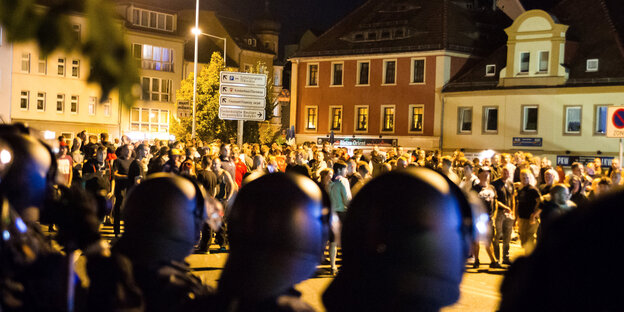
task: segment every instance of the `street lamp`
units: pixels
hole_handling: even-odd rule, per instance
[[[192,134],[192,138],[195,138],[196,128],[196,119],[195,121],[196,113],[196,100],[197,78],[198,53],[198,36],[201,35],[206,36],[212,38],[219,39],[224,41],[223,57],[224,61],[224,67],[227,67],[227,40],[226,38],[204,33],[198,28],[196,23],[196,27],[192,28],[191,31],[194,34],[195,38],[194,64],[194,74],[193,99]]]

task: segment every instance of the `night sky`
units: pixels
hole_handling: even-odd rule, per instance
[[[270,0],[269,5],[271,12],[276,19],[282,23],[282,30],[280,36],[280,45],[293,43],[297,42],[299,38],[307,29],[311,29],[323,32],[333,25],[342,18],[358,7],[363,4],[367,0]],[[241,17],[249,21],[263,13],[265,4],[265,0],[222,0],[220,1]],[[557,0],[521,0],[527,9],[547,9],[553,5]],[[440,0],[428,0],[431,1],[442,1]]]

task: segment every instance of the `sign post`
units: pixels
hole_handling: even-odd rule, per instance
[[[243,141],[243,129],[245,120],[256,121],[265,121],[267,75],[263,74],[254,74],[235,72],[222,71],[220,74],[220,83],[219,90],[220,94],[219,103],[219,118],[225,120],[238,120],[237,144],[242,147]]]
[[[613,106],[608,108],[607,115],[607,122],[606,137],[619,138],[619,160],[620,168],[622,168],[622,164],[624,148],[623,144],[624,132],[624,107],[620,106]]]

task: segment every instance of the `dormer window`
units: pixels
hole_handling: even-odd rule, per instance
[[[369,32],[367,35],[367,39],[370,40],[376,40],[377,38],[377,33],[375,32]]]
[[[520,55],[520,68],[519,72],[523,74],[525,74],[529,72],[530,57],[530,53],[528,52],[521,52]]]
[[[487,66],[486,64],[485,75],[486,76],[488,77],[495,76],[496,72],[496,65],[494,64],[488,64]]]
[[[538,72],[540,73],[544,73],[548,72],[549,62],[549,52],[547,51],[540,51],[539,54],[539,65]]]
[[[133,8],[132,21],[133,25],[148,28],[172,32],[175,29],[174,24],[174,16],[170,14],[162,13],[154,11],[136,8]]]
[[[586,71],[589,72],[597,72],[599,68],[599,60],[597,59],[588,59],[586,63]]]
[[[247,40],[247,44],[250,46],[255,47],[256,45],[256,39],[250,38],[248,39]]]

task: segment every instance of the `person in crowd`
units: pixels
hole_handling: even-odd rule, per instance
[[[459,176],[453,171],[452,162],[451,158],[449,156],[445,156],[441,158],[440,168],[440,172],[444,175],[448,177],[449,179],[457,184],[460,182]]]
[[[611,179],[613,188],[617,188],[616,189],[620,187],[622,183],[621,170],[619,169],[612,171],[610,176],[608,177]]]
[[[408,160],[404,157],[402,156],[398,158],[397,157],[396,164],[396,169],[403,169],[407,168],[408,164]]]
[[[464,192],[468,192],[472,189],[474,185],[479,183],[479,179],[475,174],[474,176],[473,169],[474,167],[472,162],[468,160],[467,160],[463,162],[463,171],[464,175],[459,184],[459,186]]]
[[[305,158],[306,152],[302,150],[301,150],[297,152],[296,153],[295,160],[295,164],[286,169],[286,172],[292,172],[300,174],[309,178],[310,178],[310,168],[305,162]]]
[[[373,178],[377,177],[383,173],[382,167],[385,162],[385,158],[384,157],[380,152],[378,147],[374,145],[371,155],[372,170]]]
[[[541,202],[541,195],[538,189],[534,186],[530,184],[532,173],[527,169],[522,169],[520,172],[520,180],[521,185],[518,191],[517,200],[518,233],[520,238],[521,244],[524,249],[526,255],[530,254],[533,250],[536,242],[536,234],[538,227],[539,206]]]
[[[73,168],[74,162],[72,158],[68,153],[69,150],[67,144],[64,142],[60,145],[56,160],[57,164],[57,183],[69,187],[72,181]]]
[[[329,197],[331,205],[331,211],[337,215],[341,223],[343,222],[346,214],[347,208],[352,197],[351,194],[349,182],[346,178],[346,171],[347,165],[341,161],[336,161],[333,168],[334,174],[332,180],[329,186]],[[332,275],[337,274],[337,269],[335,261],[337,250],[337,242],[330,244],[330,262]]]
[[[220,246],[220,250],[225,251],[228,245],[227,234],[227,229],[228,209],[230,206],[230,201],[234,196],[237,190],[237,185],[229,172],[222,168],[221,157],[215,157],[212,161],[212,170],[216,176],[217,180],[216,186],[213,192],[215,199],[221,204],[224,209],[224,216],[223,225],[216,234],[215,242]]]
[[[589,200],[585,192],[581,178],[577,176],[570,176],[568,182],[570,190],[570,199],[578,206],[583,206]]]
[[[490,268],[497,269],[501,268],[497,258],[495,256],[493,249],[493,238],[497,237],[494,225],[494,215],[497,209],[497,194],[496,189],[488,182],[490,181],[489,177],[490,173],[488,167],[483,166],[478,169],[478,182],[472,186],[472,191],[474,191],[482,202],[488,215],[488,224],[490,235],[485,241],[485,246],[486,252],[490,260]],[[479,257],[479,248],[480,250],[479,242],[475,242],[473,245],[473,252],[475,259],[473,264],[473,268],[479,268],[480,264]]]
[[[495,225],[495,234],[493,244],[495,258],[502,260],[502,264],[509,265],[511,264],[510,256],[509,252],[510,248],[511,237],[515,220],[516,205],[515,204],[515,191],[514,186],[510,179],[510,173],[508,168],[503,167],[501,173],[502,173],[500,177],[492,182],[492,186],[495,188],[497,196],[497,210],[494,223]],[[502,256],[500,253],[500,242],[502,239]]]
[[[130,185],[128,177],[129,167],[133,160],[130,157],[130,151],[127,145],[121,147],[119,158],[115,159],[112,166],[112,177],[114,180],[114,189],[115,203],[113,209],[114,234],[116,238],[120,235],[121,209],[122,203],[127,190]]]
[[[236,175],[236,166],[231,157],[231,146],[232,145],[223,143],[219,148],[219,153],[220,165],[222,169],[227,171],[232,178],[233,179],[235,179]]]
[[[162,166],[162,172],[166,172],[170,173],[179,174],[180,165],[182,164],[182,155],[183,157],[181,150],[176,148],[174,148],[169,151],[168,161]]]
[[[544,232],[554,220],[558,218],[565,213],[569,212],[572,209],[576,208],[576,206],[573,202],[569,200],[570,194],[569,189],[563,184],[555,184],[550,190],[548,198],[545,198],[542,202],[538,211],[540,219],[540,224],[538,230],[538,241],[541,240]]]
[[[324,153],[320,152],[321,151],[317,151],[314,153],[313,164],[310,166],[311,170],[310,169],[313,180],[319,181],[320,175],[320,173],[323,169],[328,168],[325,159]]]
[[[559,182],[557,172],[553,169],[549,169],[543,172],[543,179],[544,183],[539,186],[539,190],[541,194],[549,194],[550,192],[551,187]]]
[[[138,184],[146,177],[147,167],[146,158],[148,154],[148,149],[146,144],[140,144],[136,150],[136,158],[132,162],[129,167],[128,172],[128,183],[130,188]]]

